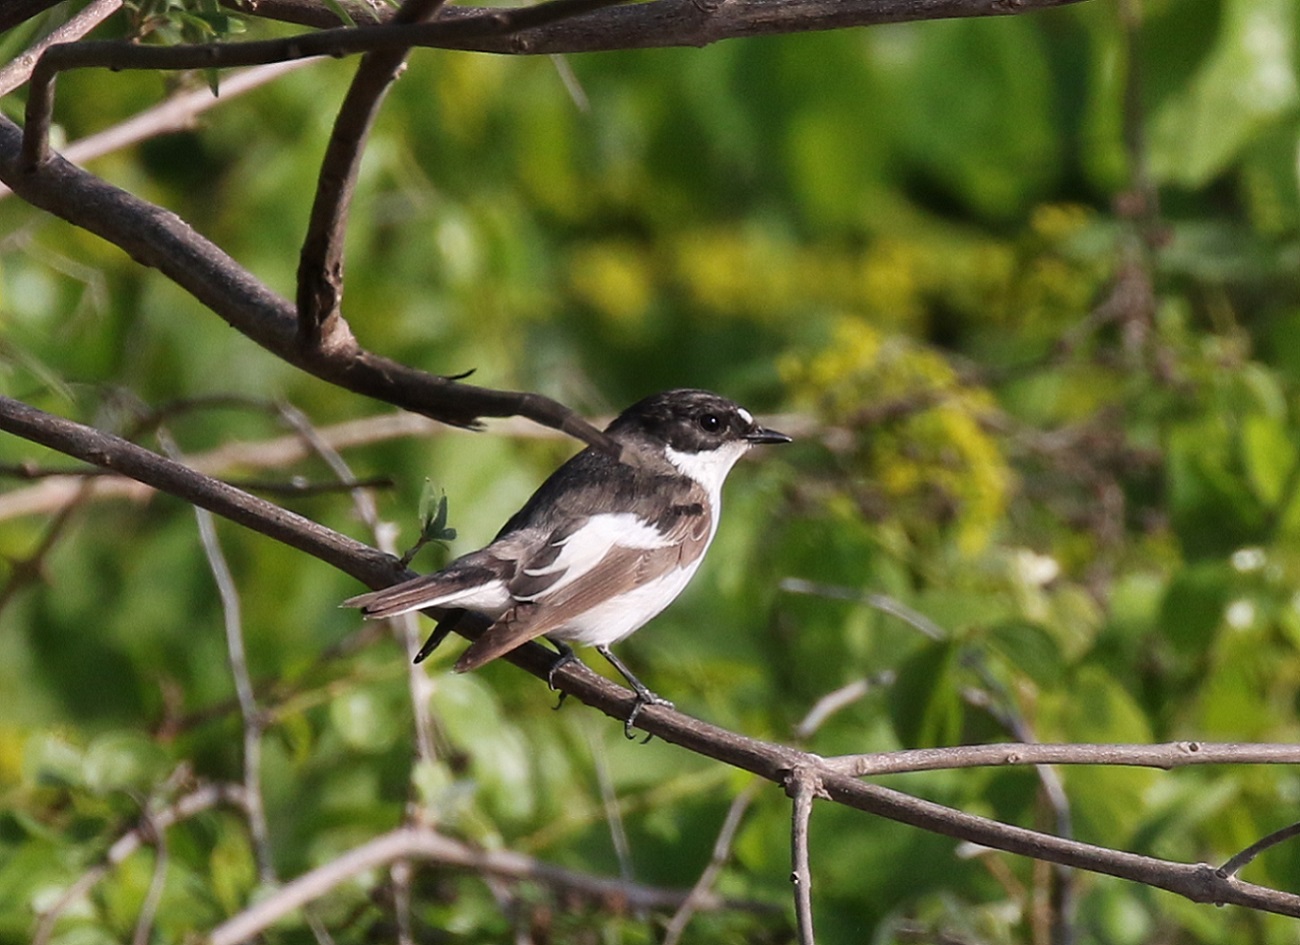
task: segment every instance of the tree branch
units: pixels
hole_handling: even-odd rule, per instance
[[[120,8],[124,0],[94,0],[68,21],[41,38],[29,48],[0,69],[0,96],[10,93],[29,79],[41,55],[51,46],[72,42],[83,37]],[[24,0],[12,0],[0,14],[0,33],[9,28],[5,24],[24,4]],[[36,0],[40,6],[51,6],[50,0]],[[34,10],[28,17],[36,14]]]
[[[808,832],[814,797],[824,796],[819,774],[815,769],[800,765],[789,772],[785,784],[786,790],[793,800],[791,837],[792,859],[791,881],[794,888],[796,922],[799,945],[815,945],[811,891],[811,872],[809,862]]]
[[[11,122],[0,117],[0,178],[22,198],[121,247],[141,264],[158,269],[243,334],[282,359],[330,383],[455,426],[476,428],[483,417],[523,416],[618,454],[620,447],[570,409],[542,395],[492,390],[421,372],[365,350],[351,338],[334,338],[329,349],[300,345],[294,308],[176,216],[113,186],[55,156],[33,171],[18,170],[22,132]]]
[[[1300,745],[1280,744],[1213,743],[1183,741],[1150,745],[1110,744],[1063,744],[1017,743],[907,750],[827,758],[824,763],[830,770],[853,777],[920,771],[990,766],[1064,764],[1153,767],[1167,770],[1192,765],[1267,764],[1300,764]]]
[[[471,847],[427,828],[407,826],[384,834],[283,885],[279,890],[212,930],[206,945],[237,945],[251,938],[285,916],[360,873],[401,860],[424,859],[485,874],[515,880],[532,880],[599,899],[624,902],[636,909],[675,907],[689,895],[685,891],[660,889],[627,882],[596,877],[540,862],[524,854],[503,850],[484,850]],[[722,902],[715,897],[705,904],[717,908]]]
[[[598,11],[507,37],[485,36],[458,39],[454,48],[508,54],[549,54],[676,46],[700,47],[726,39],[752,36],[796,33],[934,19],[1014,15],[1078,2],[1082,0],[654,0]],[[338,16],[327,5],[309,0],[221,0],[227,6],[247,14],[324,29],[339,25]],[[478,16],[482,9],[460,5],[446,8],[442,16],[447,22]],[[362,3],[344,1],[342,7],[359,23],[373,21],[373,13]],[[437,46],[437,42],[413,42],[413,46]]]
[[[365,145],[384,96],[404,64],[409,48],[368,52],[361,61],[334,124],[317,181],[317,188],[298,268],[297,303],[300,333],[305,345],[329,347],[331,334],[339,328],[343,283],[343,246],[348,214]],[[389,22],[393,24],[412,24],[436,17],[444,0],[406,0]]]
[[[1300,918],[1300,896],[1235,880],[1206,864],[1182,864],[1066,839],[973,815],[876,785],[861,782],[813,753],[731,732],[660,705],[649,705],[638,714],[636,727],[665,741],[784,785],[795,770],[817,777],[829,800],[904,824],[995,849],[1130,880],[1174,892],[1196,902],[1239,905]],[[0,397],[0,429],[146,482],[317,557],[376,588],[410,575],[389,557],[306,519],[186,468],[124,440]],[[636,695],[574,661],[553,672],[554,653],[532,642],[502,658],[615,719],[626,719],[636,703]],[[1262,746],[1259,761],[1296,761],[1300,746]],[[1044,752],[1035,763],[1061,760],[1045,756],[1053,746],[1016,745],[1013,752]],[[1109,746],[1115,758],[1130,757],[1124,747]],[[1251,760],[1249,745],[1233,761]],[[1182,756],[1166,749],[1167,760]],[[952,749],[957,760],[967,749]],[[1188,755],[1201,756],[1200,743],[1197,748]],[[467,632],[464,620],[457,632]]]

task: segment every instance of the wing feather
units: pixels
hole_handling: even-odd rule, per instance
[[[508,588],[516,602],[466,650],[454,667],[457,672],[470,671],[528,641],[562,628],[595,606],[697,561],[707,547],[713,531],[706,504],[696,501],[672,507],[678,512],[662,518],[656,527],[640,522],[612,542],[604,532],[589,533],[589,538],[578,537],[582,532],[559,533],[535,558],[524,565]]]

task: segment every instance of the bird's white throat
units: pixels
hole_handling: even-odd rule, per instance
[[[699,452],[678,451],[669,446],[666,450],[666,456],[676,469],[699,484],[708,494],[713,507],[715,521],[719,510],[722,485],[734,465],[748,449],[750,445],[746,440],[726,443],[714,450]]]

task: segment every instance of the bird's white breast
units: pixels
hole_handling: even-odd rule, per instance
[[[609,646],[626,638],[660,613],[681,593],[695,573],[703,555],[685,566],[672,569],[655,579],[607,600],[577,616],[566,625],[549,634],[557,638],[587,646]]]

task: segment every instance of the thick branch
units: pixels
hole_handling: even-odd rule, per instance
[[[456,48],[511,54],[548,54],[675,46],[701,47],[728,38],[794,33],[932,19],[1012,15],[1073,3],[1081,0],[653,0],[600,11],[506,37],[463,37],[453,41]],[[317,0],[256,0],[255,9],[250,0],[222,0],[227,6],[258,16],[320,28],[338,26],[338,15]],[[481,8],[456,6],[447,8],[442,18],[448,22],[479,15]],[[363,3],[342,4],[359,24],[372,21]],[[440,44],[415,42],[415,46]]]
[[[510,35],[624,0],[547,0],[533,6],[506,9],[479,9],[469,16],[420,24],[395,24],[372,27],[338,28],[281,39],[232,43],[221,42],[172,46],[145,46],[122,41],[64,43],[47,49],[33,70],[26,108],[26,129],[21,166],[27,171],[49,159],[48,133],[52,117],[55,81],[59,72],[77,68],[140,69],[206,69],[246,66],[322,56],[340,56],[373,51],[403,50],[416,45],[455,49],[494,35]]]
[[[478,387],[422,372],[362,349],[350,338],[325,350],[300,345],[294,308],[175,215],[108,184],[55,156],[32,172],[18,170],[21,132],[13,123],[0,117],[0,178],[23,199],[116,244],[143,265],[157,268],[243,334],[286,361],[326,381],[455,426],[476,427],[481,417],[523,416],[618,454],[617,445],[561,404],[537,394],[507,392]]]
[[[690,751],[751,772],[783,786],[792,772],[818,777],[828,799],[880,816],[977,845],[1127,879],[1173,892],[1197,902],[1240,905],[1300,918],[1300,896],[1239,881],[1206,864],[1181,864],[1066,839],[972,815],[879,786],[858,781],[812,753],[734,733],[657,704],[644,707],[638,717],[638,728]],[[0,428],[89,462],[120,471],[314,555],[374,587],[404,577],[391,558],[321,526],[176,464],[129,442],[47,414],[6,398],[0,398]],[[614,718],[626,719],[636,703],[636,696],[574,661],[554,672],[554,653],[532,642],[505,655],[504,659]]]

